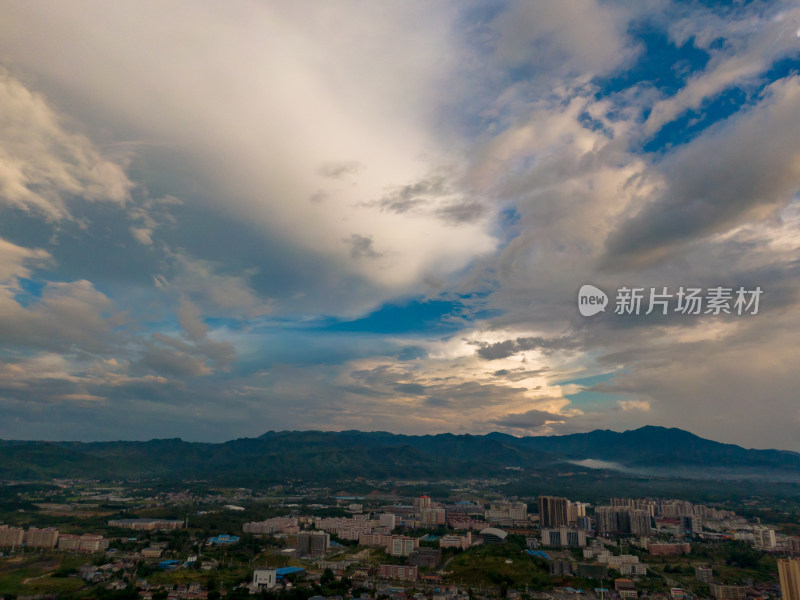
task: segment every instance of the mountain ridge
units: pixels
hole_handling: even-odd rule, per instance
[[[26,479],[72,477],[95,478],[193,478],[264,483],[289,479],[324,481],[356,477],[379,478],[431,478],[488,477],[509,466],[528,472],[557,472],[566,463],[586,474],[598,470],[580,463],[597,461],[621,471],[693,477],[693,473],[726,473],[748,477],[773,476],[800,481],[800,453],[773,449],[747,449],[737,445],[713,441],[678,428],[647,426],[621,432],[603,430],[563,435],[518,437],[498,432],[480,435],[447,433],[419,435],[395,434],[383,431],[268,431],[255,438],[238,438],[219,443],[181,441],[180,437],[144,441],[60,442],[0,440],[0,479]]]

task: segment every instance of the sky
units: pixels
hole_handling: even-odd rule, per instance
[[[795,2],[632,2],[381,1],[92,1],[50,3],[0,1],[0,439],[99,440],[168,438],[215,442],[282,429],[378,430],[409,434],[505,432],[514,435],[549,435],[656,425],[679,428],[719,441],[800,451],[800,9]],[[578,290],[589,283],[608,295],[604,311],[583,317]],[[699,315],[679,310],[680,288],[702,290]],[[640,312],[625,304],[624,290],[643,290]],[[727,310],[709,310],[718,287]],[[651,292],[669,298],[648,314]]]

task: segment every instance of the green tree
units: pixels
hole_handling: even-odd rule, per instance
[[[320,584],[324,586],[329,584],[335,581],[335,576],[333,572],[330,568],[326,568],[320,578]]]

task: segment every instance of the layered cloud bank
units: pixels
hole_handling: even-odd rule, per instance
[[[800,244],[800,11],[788,2],[729,7],[655,1],[631,6],[585,0],[580,8],[512,3],[333,3],[318,5],[244,2],[39,5],[0,1],[0,383],[1,437],[88,439],[171,437],[219,440],[278,428],[385,429],[400,432],[558,433],[654,424],[683,427],[708,437],[750,445],[800,449],[797,406],[798,248]],[[619,287],[760,287],[764,292],[757,315],[613,315],[613,309],[587,320],[576,309],[577,290],[587,282],[613,293]]]

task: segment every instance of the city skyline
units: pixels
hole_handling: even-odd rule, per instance
[[[4,0],[0,2],[0,425],[0,439],[97,440],[171,438],[217,442],[277,430],[365,430],[419,435],[441,433],[548,435],[658,425],[749,448],[800,450],[799,371],[800,277],[800,8],[788,2],[736,4],[647,1],[631,5],[583,0],[580,6],[505,2],[393,3],[98,3],[41,4]],[[607,294],[606,309],[590,316],[578,308],[583,285]],[[696,314],[678,309],[688,288],[697,289],[706,303]],[[619,310],[622,290],[641,290],[641,310]],[[721,290],[730,290],[729,313],[711,309]]]

